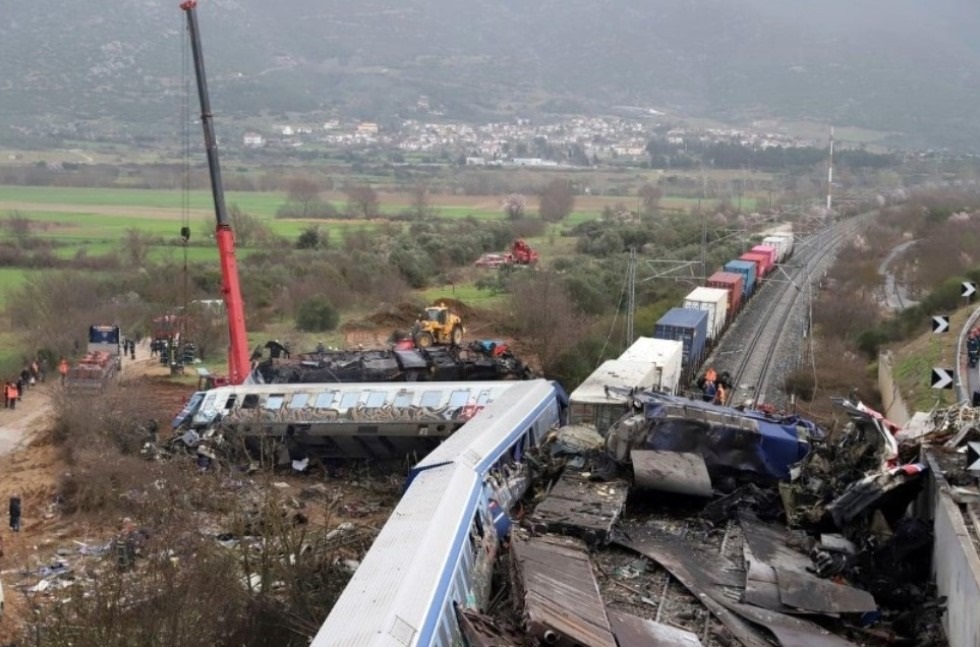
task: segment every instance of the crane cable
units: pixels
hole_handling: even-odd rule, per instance
[[[181,185],[181,226],[180,235],[182,240],[183,254],[183,314],[181,327],[184,327],[187,315],[188,293],[188,252],[187,248],[190,232],[189,222],[190,206],[190,78],[189,36],[188,29],[181,13],[181,85],[180,98],[181,104],[179,117],[181,125],[180,129],[182,152]]]

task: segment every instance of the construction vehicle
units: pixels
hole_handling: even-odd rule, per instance
[[[242,384],[249,374],[251,365],[244,318],[244,308],[235,253],[234,237],[225,203],[218,155],[217,140],[214,129],[205,72],[200,35],[196,12],[197,0],[186,0],[179,5],[186,14],[201,110],[201,118],[210,174],[210,180],[215,209],[216,221],[215,238],[218,246],[222,279],[221,292],[227,314],[229,333],[228,368],[227,383],[234,385]],[[180,234],[186,239],[191,232],[185,226]]]
[[[71,366],[65,378],[65,384],[72,390],[104,390],[110,381],[122,368],[122,347],[119,325],[93,325],[89,328],[86,354]]]
[[[517,239],[512,244],[510,253],[511,263],[518,265],[535,265],[538,261],[538,252],[531,247],[524,239]]]
[[[531,266],[538,262],[538,252],[531,247],[524,239],[516,239],[513,242],[509,251],[502,253],[490,253],[484,254],[473,264],[478,267],[487,267],[494,268],[504,266]]]
[[[426,308],[419,316],[412,328],[412,338],[416,346],[420,348],[427,348],[434,345],[445,345],[460,346],[465,332],[460,316],[450,312],[448,307],[442,304],[437,304]]]

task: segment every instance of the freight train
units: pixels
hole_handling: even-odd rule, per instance
[[[711,347],[736,317],[747,301],[761,288],[767,276],[792,255],[794,244],[792,231],[786,225],[765,233],[761,244],[755,245],[738,258],[725,263],[721,270],[707,278],[705,286],[696,288],[686,296],[681,306],[670,310],[657,321],[653,333],[655,339],[682,341],[682,382],[689,382],[699,370]]]

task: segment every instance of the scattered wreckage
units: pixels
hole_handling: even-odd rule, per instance
[[[426,348],[404,347],[369,350],[332,350],[324,348],[292,358],[283,358],[281,353],[272,352],[273,357],[260,361],[252,372],[251,381],[259,384],[300,383],[456,381],[519,380],[534,378],[532,369],[516,356],[507,344],[492,340],[478,340],[463,346],[434,346]]]
[[[496,609],[457,609],[459,622],[471,645],[666,645],[741,644],[753,647],[840,647],[871,644],[945,645],[940,624],[945,604],[929,581],[933,534],[929,522],[908,514],[928,471],[911,447],[899,446],[894,425],[862,404],[841,399],[837,403],[851,420],[845,429],[826,433],[806,418],[732,409],[657,393],[631,393],[633,410],[603,436],[587,425],[560,428],[534,458],[538,493],[510,531],[507,570],[512,606],[496,605]],[[715,624],[703,612],[689,611],[662,623],[664,607],[706,608]],[[673,579],[689,592],[688,603],[670,602],[669,583]],[[668,580],[643,574],[652,563],[669,573]],[[532,636],[532,642],[516,642],[515,635]]]

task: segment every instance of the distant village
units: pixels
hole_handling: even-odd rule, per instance
[[[325,147],[347,149],[382,148],[396,153],[395,158],[450,158],[461,165],[524,167],[579,167],[610,163],[642,162],[648,158],[647,144],[655,139],[681,150],[687,145],[733,144],[755,149],[822,146],[826,143],[794,138],[783,134],[731,128],[695,128],[666,125],[619,117],[585,117],[578,116],[547,122],[523,118],[478,125],[445,121],[406,119],[394,126],[384,127],[377,122],[339,119],[331,119],[319,124],[270,123],[268,129],[246,131],[240,144],[251,149],[273,148]]]

